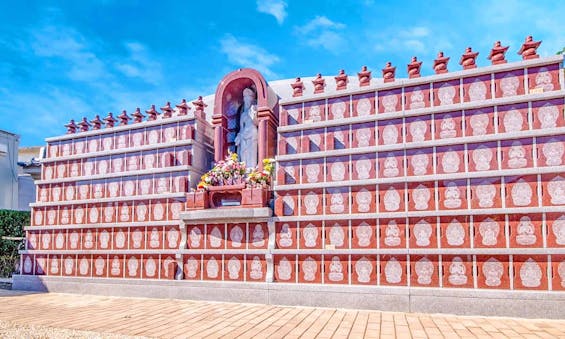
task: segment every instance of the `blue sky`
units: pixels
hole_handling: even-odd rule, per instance
[[[459,69],[458,60],[467,45],[480,52],[478,66],[489,64],[487,56],[496,39],[511,47],[506,57],[511,61],[519,60],[516,52],[529,33],[537,40],[544,40],[538,52],[543,56],[553,55],[565,46],[565,1],[413,1],[293,1],[289,0],[261,1],[111,1],[14,1],[0,0],[0,128],[21,135],[20,146],[43,145],[46,137],[64,134],[67,120],[119,112],[124,109],[131,113],[138,106],[145,109],[154,103],[159,107],[167,101],[177,104],[181,99],[212,94],[223,75],[241,67],[253,67],[263,73],[267,81],[301,76],[334,75],[342,68],[353,75],[365,64],[377,77],[387,60],[397,66],[397,77],[406,77],[406,65],[413,55],[424,61],[422,74],[431,74],[434,56],[441,50],[451,58],[450,70]]]

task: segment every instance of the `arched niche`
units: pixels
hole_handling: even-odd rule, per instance
[[[258,162],[261,166],[263,158],[274,157],[276,148],[275,143],[278,124],[278,97],[269,87],[263,76],[257,70],[247,68],[237,70],[226,75],[219,84],[215,94],[214,109],[212,120],[214,128],[214,145],[215,153],[214,157],[216,162],[224,158],[230,150],[235,151],[234,140],[239,128],[238,109],[243,100],[243,90],[250,87],[255,91],[257,98],[258,140]]]

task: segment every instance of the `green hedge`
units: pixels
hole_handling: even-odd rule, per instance
[[[14,272],[15,266],[18,262],[18,250],[23,242],[12,240],[5,240],[1,238],[7,236],[12,237],[22,237],[26,234],[23,229],[24,225],[29,225],[30,221],[30,212],[26,211],[0,210],[0,277],[9,277]]]

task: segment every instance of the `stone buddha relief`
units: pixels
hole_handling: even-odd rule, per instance
[[[84,248],[86,249],[90,249],[94,248],[94,237],[93,233],[90,229],[88,230],[87,230],[84,236]]]
[[[314,281],[316,278],[316,274],[318,269],[316,260],[309,256],[302,263],[303,279],[306,281]]]
[[[441,163],[443,172],[446,173],[455,173],[459,171],[460,162],[460,158],[458,153],[450,148],[447,152],[444,153],[441,159]]]
[[[252,234],[252,245],[255,247],[263,247],[265,244],[265,236],[262,225],[257,223],[254,227]]]
[[[361,257],[355,264],[355,271],[357,275],[357,281],[360,283],[368,283],[373,270],[373,267],[370,261],[365,257]]]
[[[398,99],[397,95],[393,94],[388,94],[383,97],[381,102],[384,108],[384,113],[393,112],[395,112],[398,103]]]
[[[469,95],[470,101],[479,101],[486,100],[487,88],[484,82],[479,79],[475,79],[471,85],[469,87]]]
[[[43,222],[43,212],[40,210],[35,210],[33,211],[34,217],[34,221],[35,225],[41,225]]]
[[[287,146],[287,153],[290,154],[296,154],[298,150],[298,141],[296,137],[292,136],[286,138]]]
[[[371,135],[371,131],[370,128],[360,128],[358,129],[357,129],[355,134],[356,140],[358,144],[358,147],[366,147],[370,146]]]
[[[318,235],[317,227],[311,223],[309,223],[302,231],[304,239],[304,246],[308,248],[316,247],[317,243]]]
[[[497,244],[498,236],[500,232],[500,224],[491,218],[489,217],[479,223],[479,233],[481,236],[481,241],[482,245],[487,246],[494,246]]]
[[[519,272],[520,279],[523,286],[532,288],[539,287],[541,284],[542,275],[542,271],[538,263],[531,258],[528,258],[522,265]]]
[[[69,208],[65,206],[65,207],[62,208],[61,213],[61,218],[60,220],[63,225],[69,224],[71,219],[70,212]]]
[[[401,242],[400,234],[401,232],[395,220],[391,220],[387,225],[385,232],[384,242],[386,246],[394,247],[399,246]]]
[[[223,238],[222,233],[218,227],[219,226],[215,226],[212,228],[212,232],[211,230],[209,238],[210,243],[210,247],[214,248],[218,248],[222,245],[221,244]]]
[[[410,96],[410,109],[416,109],[425,107],[424,97],[424,93],[423,92],[419,87],[415,87],[412,92]]]
[[[506,132],[514,132],[521,131],[524,121],[523,122],[523,117],[520,111],[515,109],[511,109],[504,115],[503,122],[504,128]]]
[[[154,258],[150,256],[146,261],[145,264],[145,273],[146,277],[151,278],[157,278],[155,277],[156,275],[157,265]]]
[[[369,212],[372,200],[372,194],[367,189],[363,188],[356,194],[356,200],[358,212],[362,213]]]
[[[342,130],[337,130],[333,132],[334,140],[334,149],[344,149],[346,146],[346,140],[349,140],[348,139]]]
[[[510,194],[512,201],[515,206],[527,206],[531,204],[533,192],[531,187],[528,182],[523,179],[519,179],[512,187]]]
[[[125,247],[126,245],[126,236],[125,232],[121,229],[119,229],[116,234],[115,239],[115,247],[120,249]]]
[[[356,108],[358,116],[367,116],[371,114],[371,106],[372,106],[371,102],[369,98],[362,98],[357,101],[357,103]],[[395,102],[393,106],[397,106]]]
[[[192,279],[196,278],[198,270],[199,264],[197,260],[192,256],[190,256],[185,264],[185,271],[188,278]]]
[[[371,239],[373,234],[372,229],[369,224],[365,222],[361,222],[357,228],[355,230],[358,243],[356,244],[360,247],[366,247],[370,245]]]
[[[52,187],[52,199],[54,202],[58,202],[60,200],[61,196],[61,187],[57,185]]]
[[[311,152],[312,150],[313,152],[322,150],[321,149],[322,139],[320,135],[321,134],[313,133],[314,134],[309,134],[308,136],[310,147],[309,146]]]
[[[206,269],[207,277],[213,279],[218,278],[219,272],[219,266],[218,262],[214,256],[213,256],[207,261],[206,265]]]
[[[158,202],[157,203],[153,205],[153,219],[157,221],[163,220],[164,218],[165,208],[162,203]]]
[[[180,233],[176,228],[171,228],[167,231],[166,236],[166,237],[169,249],[170,248],[176,248],[178,245],[178,241],[180,236],[179,232]]]
[[[147,206],[144,202],[141,202],[137,203],[135,211],[136,211],[137,222],[138,221],[145,221],[147,217]]]
[[[483,112],[478,111],[477,113],[472,115],[469,120],[469,124],[470,124],[472,132],[472,136],[479,136],[486,135],[487,133],[487,129],[489,125],[490,121],[489,117],[487,114],[483,114]]]
[[[240,269],[241,271],[241,265],[240,261],[237,257],[233,256],[228,260],[228,273],[229,279],[230,279],[234,280],[239,279]]]
[[[535,234],[535,229],[530,217],[526,216],[521,217],[517,227],[516,243],[520,245],[532,245],[536,243],[537,238]]]
[[[314,122],[318,122],[322,120],[320,107],[321,106],[315,105],[311,107],[309,111],[309,120],[310,120]]]
[[[341,247],[344,245],[345,233],[342,226],[337,223],[335,223],[330,229],[329,236],[329,240],[330,244],[335,246],[336,247]]]
[[[456,182],[448,182],[444,193],[445,197],[443,204],[445,205],[443,206],[450,209],[461,208],[462,206],[461,193],[458,186]]]
[[[429,164],[429,158],[427,154],[423,152],[419,151],[417,153],[412,156],[410,162],[413,169],[414,175],[424,175],[427,173],[427,169]]]
[[[113,172],[115,173],[124,171],[123,170],[123,158],[119,157],[118,158],[114,158],[110,161],[112,161]]]
[[[110,236],[109,232],[106,230],[102,230],[99,234],[99,248],[102,249],[107,249],[109,248]]]
[[[559,218],[554,221],[551,229],[555,237],[555,240],[558,245],[565,245],[565,214],[562,214]]]
[[[189,233],[189,236],[190,248],[195,248],[200,247],[201,243],[202,235],[200,228],[196,227],[192,227]]]
[[[279,262],[278,266],[277,267],[278,279],[279,279],[283,281],[287,281],[291,279],[292,270],[293,270],[292,266],[288,259],[284,256]]]
[[[159,248],[161,243],[160,238],[161,237],[159,232],[157,228],[155,227],[151,229],[150,236],[149,247],[152,248]]]
[[[132,244],[133,248],[138,249],[142,247],[142,243],[144,239],[143,233],[139,228],[135,228],[137,229],[134,229],[131,235],[132,239]]]
[[[385,277],[386,281],[391,284],[396,284],[401,282],[402,276],[402,266],[398,261],[396,258],[392,257],[386,264],[384,269]]]
[[[508,167],[512,169],[519,168],[527,167],[526,150],[520,141],[514,141],[509,149],[508,154]]]
[[[513,96],[517,95],[517,91],[519,87],[519,78],[511,74],[506,74],[500,81],[500,85],[503,97]]]
[[[63,248],[65,244],[65,237],[62,231],[59,231],[56,236],[55,241],[55,248],[58,249],[63,249]]]
[[[242,242],[244,235],[242,228],[238,225],[235,225],[230,231],[229,235],[231,242],[232,247],[234,247],[238,248],[242,246]]]
[[[399,209],[400,207],[401,199],[400,195],[397,190],[393,187],[389,187],[384,196],[384,204],[385,210],[390,211],[395,211]]]
[[[393,124],[387,124],[383,129],[383,144],[386,145],[390,145],[398,143],[399,134],[398,131],[397,127]]]
[[[51,209],[47,211],[47,224],[50,225],[54,225],[57,214],[56,210],[52,209]]]
[[[287,112],[288,116],[290,116],[295,121],[299,121],[299,119],[300,113],[298,109],[288,109]]]
[[[104,196],[104,184],[102,183],[95,183],[93,187],[93,198],[98,199],[103,198]]]
[[[434,271],[434,266],[432,262],[427,258],[423,257],[415,263],[415,271],[417,276],[417,280],[418,284],[423,285],[427,285],[431,284]]]
[[[74,199],[75,194],[75,190],[74,185],[71,184],[67,186],[65,190],[65,199],[68,201],[70,201]]]
[[[431,196],[430,189],[424,185],[420,184],[413,190],[412,195],[415,206],[413,207],[417,210],[423,210],[428,209]]]
[[[263,267],[260,260],[259,256],[254,256],[250,267],[250,272],[249,274],[251,279],[258,280],[263,278]]]
[[[355,167],[358,179],[368,179],[370,176],[370,172],[372,168],[372,165],[370,160],[364,157],[360,157],[355,163]]]
[[[541,67],[535,77],[535,88],[542,88],[544,92],[545,91],[551,91],[555,88],[554,87],[552,79],[553,77],[551,73],[546,67]]]
[[[446,228],[445,234],[446,234],[447,243],[451,246],[460,246],[464,244],[465,238],[465,230],[462,224],[456,219],[452,219]]]
[[[332,112],[333,119],[343,119],[345,116],[346,107],[346,103],[342,100],[336,100],[335,102],[331,104],[330,108],[331,114]]]
[[[503,264],[495,258],[490,258],[483,264],[482,271],[485,278],[485,285],[491,287],[495,287],[500,286],[504,268]]]
[[[331,192],[330,201],[330,212],[333,213],[343,213],[345,210],[345,200],[341,192],[337,191],[332,193]]]
[[[396,158],[394,153],[388,153],[388,154],[384,161],[384,166],[383,175],[386,177],[395,177],[399,175],[400,171],[399,171],[397,158]]]
[[[24,260],[23,268],[23,272],[27,274],[31,274],[32,273],[33,265],[32,260],[31,262],[30,256],[26,256]]]
[[[472,151],[472,158],[475,165],[475,169],[478,171],[490,170],[491,168],[490,162],[492,161],[493,157],[493,153],[491,149],[483,145],[481,145]]]
[[[317,163],[310,163],[305,166],[305,172],[308,184],[309,183],[314,183],[318,182],[318,178],[320,171],[320,165]]]
[[[93,273],[97,276],[102,276],[104,273],[104,269],[106,264],[104,259],[102,256],[98,256],[95,261],[94,264],[95,272]]]
[[[440,105],[449,105],[453,104],[455,98],[456,92],[456,91],[455,87],[449,84],[443,84],[439,89],[438,91],[438,95],[440,103]]]
[[[72,275],[73,273],[75,262],[73,258],[69,256],[65,258],[63,263],[64,265],[64,274],[67,275]]]
[[[463,260],[459,257],[454,257],[451,262],[449,269],[449,273],[448,280],[451,285],[458,286],[467,284],[466,268],[464,264],[463,265]]]
[[[123,222],[126,222],[130,221],[130,210],[127,202],[123,202],[120,207],[119,216],[119,220]]]
[[[99,219],[99,212],[97,207],[95,206],[91,206],[89,210],[89,219],[90,223],[97,223]]]
[[[415,240],[416,238],[416,245],[421,247],[425,247],[430,245],[430,239],[433,233],[433,229],[430,223],[423,219],[416,223],[413,229],[414,235]]]
[[[547,185],[547,190],[551,198],[550,202],[554,205],[561,205],[565,204],[565,179],[561,176],[557,176],[551,179]]]
[[[41,240],[42,238],[41,244],[42,242],[42,249],[50,249],[51,245],[51,234],[47,232],[43,232],[42,235]]]
[[[310,215],[315,214],[318,212],[319,200],[318,194],[314,192],[310,191],[304,198],[304,205],[306,209],[306,214]]]
[[[45,166],[44,175],[45,179],[48,180],[52,179],[53,174],[53,170],[52,167],[48,166]]]
[[[97,165],[98,173],[99,174],[104,174],[108,173],[108,166],[109,168],[108,160],[102,159],[100,160],[99,160]]]
[[[120,260],[118,256],[114,256],[112,261],[111,263],[111,267],[110,274],[113,276],[117,276],[121,275],[121,265]]]
[[[79,234],[76,230],[73,230],[70,234],[69,238],[70,246],[71,249],[76,249],[78,248],[80,235]]]
[[[279,245],[282,247],[291,247],[293,244],[293,237],[292,232],[288,223],[284,223],[286,224],[283,224],[279,233],[280,234]]]
[[[548,103],[538,109],[538,118],[540,121],[542,129],[551,128],[557,128],[557,119],[559,116],[559,111],[557,106]]]
[[[328,280],[332,281],[333,282],[338,282],[343,281],[344,277],[343,266],[338,256],[333,256],[331,262],[329,266],[330,271],[328,275]]]
[[[563,155],[565,152],[565,148],[563,142],[553,138],[547,142],[543,144],[542,148],[542,152],[545,158],[545,166],[557,166],[562,165],[563,161]]]
[[[36,257],[36,271],[38,275],[42,275],[45,274],[44,268],[46,267],[46,258],[42,257]]]
[[[416,120],[412,122],[411,122],[409,126],[409,128],[413,143],[414,142],[421,142],[425,141],[425,138],[427,130],[427,125],[425,121],[421,120]]]
[[[330,172],[331,180],[334,181],[342,181],[345,179],[345,175],[346,169],[344,163],[339,161],[335,161],[337,162],[333,162],[330,168]]]

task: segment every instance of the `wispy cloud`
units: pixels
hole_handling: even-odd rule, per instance
[[[273,66],[280,61],[279,57],[270,53],[261,47],[256,45],[244,42],[239,40],[232,35],[229,34],[220,40],[221,50],[228,58],[229,62],[236,66],[254,68],[263,73],[269,77],[276,77],[276,73],[272,69]]]
[[[453,46],[445,34],[441,36],[435,35],[429,27],[423,26],[415,26],[402,29],[395,28],[391,28],[385,32],[381,32],[377,34],[372,34],[372,40],[375,41],[374,45],[374,49],[379,52],[385,51],[392,52],[410,52],[424,55],[436,52],[443,49],[448,49]]]
[[[124,44],[129,53],[129,56],[120,62],[116,62],[115,66],[118,71],[127,76],[133,78],[139,78],[148,83],[155,84],[159,84],[163,77],[161,64],[151,58],[146,48],[143,44],[136,42],[129,42]]]
[[[337,53],[346,45],[346,41],[341,32],[346,26],[342,23],[333,21],[325,16],[318,16],[301,26],[294,27],[296,35],[303,39],[303,43],[312,47],[321,47],[333,53]]]
[[[286,1],[280,0],[257,0],[257,11],[271,15],[276,19],[279,25],[283,23],[287,15],[286,9],[287,5]]]

